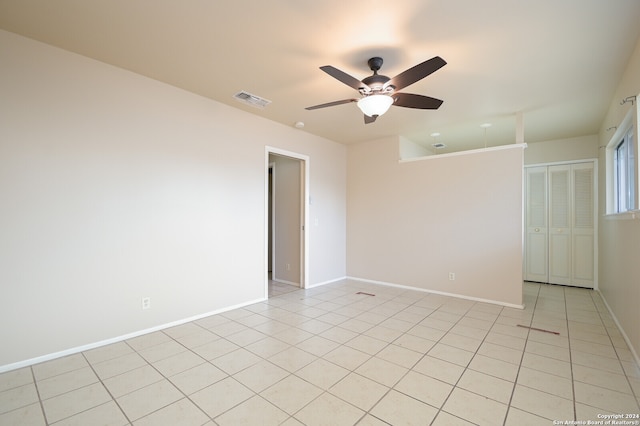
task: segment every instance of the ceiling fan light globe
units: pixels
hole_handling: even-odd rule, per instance
[[[393,103],[393,98],[387,95],[379,95],[371,95],[361,98],[357,103],[358,106],[364,114],[370,117],[376,116],[380,116],[387,112],[387,111]]]

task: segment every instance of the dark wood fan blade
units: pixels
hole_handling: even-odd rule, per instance
[[[317,105],[304,108],[307,110],[312,110],[339,105],[359,101],[356,99],[345,99],[343,100],[335,101],[327,103]]]
[[[393,85],[397,91],[398,91],[420,80],[443,67],[447,63],[441,57],[436,56],[401,73],[385,83],[385,87]]]
[[[357,90],[364,89],[369,89],[369,87],[365,84],[348,74],[332,66],[329,65],[320,67],[320,69],[336,79],[349,86]]]
[[[426,96],[416,94],[404,93],[397,93],[393,95],[395,102],[391,105],[409,108],[422,109],[438,109],[444,101],[438,99]]]
[[[371,117],[365,114],[364,117],[364,123],[367,124],[375,122],[378,116],[378,115],[371,116]]]

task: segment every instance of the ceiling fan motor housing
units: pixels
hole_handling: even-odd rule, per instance
[[[361,94],[379,94],[383,93],[387,94],[393,90],[393,86],[389,86],[385,87],[385,83],[387,83],[390,79],[389,77],[382,75],[378,74],[378,72],[381,67],[383,63],[383,59],[379,57],[375,57],[368,60],[368,64],[370,68],[374,73],[374,74],[363,79],[362,82],[363,83],[372,90],[365,89],[361,90]]]
[[[377,73],[377,71],[381,69],[383,63],[383,59],[380,57],[374,57],[369,59],[367,63],[368,63],[369,68],[376,73]]]
[[[382,91],[384,84],[388,82],[390,78],[383,75],[375,74],[365,78],[361,82],[365,84],[375,92],[378,91]]]

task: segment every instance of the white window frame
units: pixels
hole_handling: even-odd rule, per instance
[[[634,140],[633,136],[635,129],[631,127],[614,149],[614,211],[617,213],[622,213],[630,210],[634,210],[636,206],[635,198],[635,190],[637,185],[635,183],[635,165]]]
[[[612,215],[638,211],[638,192],[639,188],[638,171],[638,105],[634,102],[634,107],[629,111],[606,147],[606,213]],[[628,187],[629,181],[633,187],[631,191]]]

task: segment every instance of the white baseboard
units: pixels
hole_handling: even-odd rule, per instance
[[[609,313],[612,317],[614,321],[621,333],[631,353],[635,360],[636,364],[640,367],[640,358],[637,353],[630,340],[612,310],[603,294],[598,290],[598,291]]]
[[[300,285],[298,282],[294,282],[280,279],[276,278],[272,278],[271,281],[273,281],[279,283],[300,287]]]
[[[29,366],[89,350],[137,337],[146,334],[176,326],[201,319],[209,316],[222,313],[247,306],[267,300],[266,298],[261,298],[255,300],[223,308],[217,310],[153,327],[100,341],[37,357],[13,363],[0,366],[0,373],[1,373]]]
[[[308,289],[322,286],[341,281],[347,279],[347,277],[345,276],[337,278],[326,281],[325,281],[318,283],[312,284],[306,287]]]
[[[518,309],[524,309],[525,305],[520,305],[514,304],[493,300],[467,296],[458,294],[426,289],[398,284],[355,277],[347,277],[348,279],[375,284],[398,288],[417,291],[462,299],[498,305]]]

